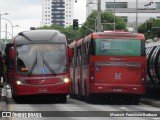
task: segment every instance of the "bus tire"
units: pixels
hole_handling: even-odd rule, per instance
[[[141,98],[138,98],[134,100],[133,104],[135,105],[139,105],[140,99]]]
[[[90,96],[86,96],[85,100],[88,104],[89,102],[90,104],[91,100]]]
[[[94,102],[94,100],[92,96],[90,95],[88,95],[88,97],[87,95],[85,99],[87,103],[89,103],[93,104]]]
[[[19,96],[15,96],[13,95],[12,97],[15,102],[17,103],[21,103],[22,102]]]
[[[131,104],[135,105],[139,105],[140,100],[140,96],[137,95],[133,97],[132,98]]]
[[[61,95],[59,99],[61,103],[66,103],[67,101],[67,96],[66,95],[62,95],[62,97]]]
[[[11,90],[12,98],[16,103],[20,103],[21,101],[19,96],[16,96],[12,86],[11,85]]]

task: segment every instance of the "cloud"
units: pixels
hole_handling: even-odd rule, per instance
[[[19,27],[14,28],[14,33],[15,35],[19,32],[26,30],[30,30],[28,29],[33,26],[34,27],[39,27],[42,20],[42,8],[43,0],[0,0],[0,13],[2,14],[6,12],[10,14],[8,15],[2,15],[2,18],[5,18],[11,21],[13,25],[17,25],[21,26]],[[74,14],[75,18],[79,19],[79,22],[80,24],[84,22],[86,17],[86,0],[78,0],[78,2],[73,4],[75,5],[74,9],[75,8]],[[5,22],[8,22],[6,21],[2,20],[2,28],[4,31],[5,27]],[[8,32],[11,32],[11,25],[8,23]]]
[[[0,13],[2,14],[7,12],[10,15],[2,15],[2,18],[6,18],[7,19],[14,25],[18,25],[21,27],[17,28],[14,28],[15,33],[16,35],[16,31],[19,32],[19,31],[28,30],[31,26],[35,26],[36,27],[40,25],[40,21],[42,20],[42,0],[1,0],[0,5]],[[6,21],[8,25],[8,29],[9,33],[11,30],[11,26],[9,22],[5,20],[2,20],[2,29],[3,31],[5,29],[5,25]]]
[[[74,3],[74,17],[75,19],[79,19],[79,23],[81,24],[85,22],[86,16],[86,0],[78,0],[77,3]]]

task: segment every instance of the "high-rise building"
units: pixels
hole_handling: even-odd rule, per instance
[[[158,0],[101,0],[101,9],[102,11],[107,10],[111,12],[117,16],[119,16],[123,18],[126,22],[129,29],[130,30],[132,31],[137,23],[137,25],[139,25],[144,22],[150,18],[160,19],[160,1]],[[91,14],[92,10],[97,10],[97,0],[87,0],[87,6],[86,10],[87,16]]]
[[[53,24],[59,25],[62,26],[67,27],[71,25],[72,25],[72,23],[74,12],[74,0],[43,0],[42,15],[42,25],[45,26],[49,26]]]

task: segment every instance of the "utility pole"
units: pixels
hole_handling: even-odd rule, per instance
[[[1,42],[1,16],[4,15],[8,15],[8,13],[1,14],[0,12],[0,51],[2,51],[1,47],[2,49]]]
[[[114,1],[114,32],[116,28],[115,27],[115,0]]]
[[[135,29],[136,34],[138,31],[138,0],[136,0],[136,18]]]
[[[97,11],[97,32],[101,32],[102,31],[101,20],[101,0],[98,0]]]
[[[6,22],[5,27],[6,28],[5,35],[5,44],[7,43],[7,24]],[[5,45],[4,45],[4,46],[5,46]]]

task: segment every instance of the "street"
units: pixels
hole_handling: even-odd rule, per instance
[[[7,120],[18,120],[25,119],[30,120],[28,119],[37,120],[49,120],[53,119],[58,120],[91,120],[89,119],[98,120],[129,120],[136,120],[134,119],[141,120],[155,120],[160,119],[159,117],[122,117],[112,117],[108,117],[108,115],[114,114],[118,112],[122,113],[127,114],[131,112],[133,114],[137,112],[135,111],[139,111],[143,112],[148,111],[153,114],[157,112],[154,111],[159,111],[159,108],[150,106],[149,105],[145,105],[141,103],[138,105],[129,105],[109,104],[89,104],[83,101],[75,100],[68,97],[68,100],[66,104],[56,102],[41,100],[39,98],[35,100],[27,102],[29,100],[25,100],[25,102],[21,104],[21,103],[18,104],[14,102],[12,98],[11,97],[11,93],[10,89],[7,89],[7,94],[6,92],[7,98],[7,111],[8,111],[12,112],[12,117],[8,117]],[[32,114],[33,113],[39,113],[41,114],[37,114],[37,117]],[[15,112],[19,113],[21,114],[13,114]],[[104,113],[106,112],[106,118],[104,114]],[[54,117],[48,117],[50,116],[56,116]],[[28,117],[33,117],[31,118],[26,118]],[[62,116],[62,117],[59,116],[63,115]],[[40,102],[37,101],[42,101]]]

